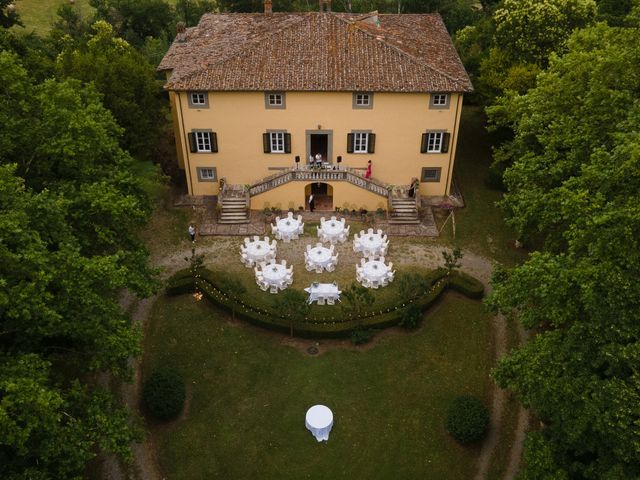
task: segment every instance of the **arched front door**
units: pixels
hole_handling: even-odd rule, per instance
[[[315,206],[315,210],[324,211],[333,211],[333,187],[327,183],[317,182],[316,182],[305,185],[305,209],[309,208],[308,202],[310,194],[313,194]]]

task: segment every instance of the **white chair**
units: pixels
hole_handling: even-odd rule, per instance
[[[291,238],[287,235],[282,237],[282,241],[285,243],[289,243],[291,242]]]
[[[303,224],[302,219],[302,215],[299,214],[297,217],[297,221],[302,224]]]
[[[250,244],[250,240],[247,236],[246,238],[245,236],[244,241],[245,246],[248,246]]]
[[[278,287],[274,285],[271,285],[269,289],[269,292],[272,294],[277,294],[278,292]]]
[[[288,213],[287,211],[287,217],[291,219],[293,219],[293,214],[294,216],[293,212],[289,211]]]
[[[362,249],[362,252],[365,257],[370,257],[374,255],[374,252],[371,250],[364,248],[366,249]]]
[[[387,278],[390,282],[394,280],[396,271],[394,270],[387,273]]]
[[[340,224],[341,222],[344,226],[345,222],[345,218],[340,218],[339,222],[340,220]]]
[[[376,289],[380,286],[380,282],[376,280],[372,280],[370,283],[371,287],[372,288]]]
[[[381,229],[377,229],[377,234],[379,235],[383,235],[383,231]]]
[[[310,252],[310,251],[312,248],[310,244],[307,244],[306,247],[306,252]]]
[[[320,219],[320,223],[323,224],[325,223],[325,217],[321,217]]]
[[[280,264],[286,268],[287,264],[287,260],[286,259],[282,259],[280,263],[282,263]]]
[[[261,290],[263,291],[267,291],[269,289],[269,285],[265,282],[264,281],[260,281],[258,284]]]
[[[317,304],[320,305],[325,305],[325,298],[321,296],[320,295],[317,299]]]
[[[366,263],[367,261],[364,257],[360,259],[360,266],[362,266],[363,267]]]
[[[306,270],[310,272],[315,270],[315,265],[314,265],[310,262],[306,262],[305,265]]]
[[[260,237],[258,235],[254,235],[253,238],[253,240],[257,242],[258,241],[260,241]]]
[[[241,262],[245,265],[247,265],[249,263],[249,259],[246,253],[241,253]]]
[[[278,216],[277,215],[275,219],[276,223],[276,224],[280,221],[280,217]]]
[[[331,262],[330,262],[326,265],[325,269],[326,267],[327,272],[333,272],[335,269],[335,264]]]
[[[373,234],[373,228],[368,228],[367,233],[369,234]]]
[[[320,237],[323,235],[323,232],[320,226],[315,227],[317,228],[317,236]]]
[[[304,232],[304,223],[301,223],[297,231],[301,236]]]
[[[388,268],[390,271],[393,270],[393,262],[389,262],[388,264]],[[384,258],[383,256],[382,258]]]
[[[335,305],[335,301],[334,297],[330,296],[331,297],[327,297],[326,301],[327,305]]]

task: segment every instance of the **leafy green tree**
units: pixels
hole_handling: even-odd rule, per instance
[[[216,11],[216,2],[212,0],[177,0],[175,7],[176,12],[185,23],[188,26],[192,26],[197,25],[203,14]]]
[[[175,20],[172,6],[164,0],[89,0],[90,5],[96,9],[96,18],[106,21],[112,25],[119,36],[136,46],[141,46],[147,37],[172,37],[174,29]]]
[[[495,11],[494,16],[496,27],[496,40],[500,48],[519,60],[544,65],[552,51],[562,50],[565,41],[574,30],[586,26],[595,18],[596,6],[594,0],[504,0],[501,7]]]
[[[307,302],[307,296],[301,291],[293,289],[286,289],[280,296],[278,304],[280,309],[288,320],[290,325],[290,334],[293,338],[294,330],[294,326],[299,325],[308,315],[310,311],[310,306]]]
[[[0,451],[0,476],[5,479],[80,479],[87,462],[96,456],[97,449],[119,454],[125,458],[130,458],[129,444],[140,437],[139,432],[130,427],[127,410],[117,406],[108,392],[98,389],[92,391],[75,381],[66,387],[51,380],[52,365],[33,354],[9,356],[0,355],[0,431],[2,435],[2,447]]]
[[[494,288],[488,303],[509,316],[515,313],[525,326],[539,332],[532,340],[500,362],[494,374],[499,385],[511,389],[546,425],[527,440],[525,479],[576,478],[587,479],[640,477],[640,428],[636,409],[630,406],[640,404],[640,379],[638,375],[640,343],[638,312],[640,305],[640,240],[640,150],[638,84],[640,73],[640,31],[636,28],[614,28],[601,24],[574,33],[567,44],[568,53],[552,60],[549,69],[538,77],[537,86],[525,95],[511,97],[495,112],[512,124],[516,137],[500,151],[511,162],[504,175],[508,191],[503,202],[511,223],[523,238],[538,238],[545,247],[512,271],[498,270],[492,282]]]
[[[144,57],[121,38],[116,37],[111,26],[102,20],[93,25],[94,35],[80,45],[72,44],[59,55],[57,65],[58,71],[62,76],[76,78],[85,82],[91,82],[102,95],[103,103],[111,112],[123,130],[120,144],[135,157],[142,160],[150,160],[159,136],[162,123],[166,121],[166,103],[160,94],[161,90],[161,82],[156,79],[154,68]]]

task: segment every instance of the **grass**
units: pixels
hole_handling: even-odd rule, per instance
[[[190,404],[186,417],[169,425],[152,427],[164,475],[171,479],[216,478],[249,479],[350,478],[457,479],[470,478],[479,449],[459,447],[444,431],[443,422],[449,402],[461,393],[478,395],[488,401],[489,389],[488,373],[492,363],[493,339],[489,317],[480,304],[449,293],[431,312],[423,327],[414,333],[394,333],[382,336],[373,347],[363,350],[346,347],[332,348],[313,358],[292,347],[283,346],[281,337],[238,324],[230,324],[225,316],[204,302],[195,302],[192,297],[162,298],[154,306],[146,339],[145,376],[156,366],[170,364],[183,373],[189,384]],[[334,411],[335,425],[328,443],[318,444],[304,427],[304,412],[315,403],[325,403]]]
[[[52,23],[56,20],[56,13],[59,7],[63,5],[68,4],[68,0],[17,0],[16,5],[16,10],[20,16],[21,20],[24,25],[24,30],[28,32],[34,31],[39,34],[43,35],[47,33],[51,28]],[[74,7],[83,17],[87,17],[93,14],[94,9],[89,4],[89,0],[76,0]],[[23,30],[20,26],[15,28]]]
[[[465,105],[462,114],[458,147],[454,169],[454,175],[465,199],[465,208],[455,211],[456,235],[453,239],[451,219],[442,231],[442,240],[469,249],[507,265],[513,265],[522,261],[527,253],[514,247],[515,232],[505,224],[502,211],[494,204],[502,198],[502,192],[489,189],[484,183],[492,159],[488,136],[484,128],[486,120],[480,107]],[[444,217],[438,216],[439,226],[443,225]]]

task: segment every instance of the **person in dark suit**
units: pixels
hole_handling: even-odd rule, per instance
[[[315,203],[313,194],[310,194],[308,201],[310,211],[313,212],[315,208]]]

